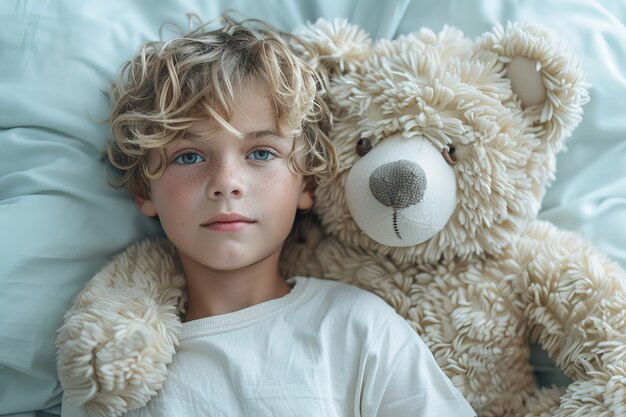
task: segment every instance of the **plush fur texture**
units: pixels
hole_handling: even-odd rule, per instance
[[[340,176],[317,187],[314,215],[305,220],[287,246],[281,266],[286,275],[310,275],[352,283],[380,295],[406,319],[428,345],[441,367],[481,416],[600,416],[623,415],[625,406],[626,291],[624,271],[577,236],[535,219],[546,187],[555,175],[555,155],[580,120],[588,95],[579,66],[563,44],[546,31],[527,25],[499,26],[473,42],[451,27],[438,34],[425,30],[391,41],[372,42],[364,32],[346,22],[318,22],[299,31],[310,47],[297,49],[320,73],[335,122],[330,134],[339,154]],[[67,397],[73,404],[83,404],[96,416],[116,416],[146,403],[161,387],[176,347],[180,321],[177,313],[185,309],[184,281],[172,247],[164,240],[143,242],[129,249],[89,282],[67,315],[58,337],[58,368]],[[398,133],[408,140],[426,141],[440,151],[455,149],[456,207],[448,222],[431,238],[414,246],[388,246],[379,243],[360,230],[348,207],[345,184],[351,168],[358,163],[357,142],[367,136],[375,151],[377,144]],[[569,387],[541,389],[535,386],[529,361],[529,344],[537,341],[573,382]],[[390,207],[397,222],[407,221],[406,209]]]
[[[64,325],[59,329],[57,366],[66,399],[73,405],[83,405],[90,416],[120,416],[129,410],[143,406],[162,386],[167,373],[166,367],[172,360],[178,341],[178,336],[181,326],[180,314],[184,313],[186,300],[185,281],[173,247],[164,239],[143,241],[130,247],[96,275],[74,301],[72,308],[66,313]]]

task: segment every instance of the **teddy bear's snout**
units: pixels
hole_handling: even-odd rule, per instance
[[[375,169],[370,177],[369,184],[372,194],[378,201],[387,206],[397,209],[409,207],[422,201],[427,185],[427,181],[425,172],[419,164],[406,160],[400,160],[385,164]]]

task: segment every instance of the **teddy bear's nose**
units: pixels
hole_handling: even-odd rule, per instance
[[[369,184],[374,197],[384,205],[399,209],[408,207],[422,201],[427,184],[426,175],[422,167],[416,163],[406,160],[400,160],[385,164],[379,167],[371,174]]]

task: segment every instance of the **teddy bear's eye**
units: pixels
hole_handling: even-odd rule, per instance
[[[457,163],[457,159],[455,153],[455,148],[453,147],[448,147],[450,148],[445,148],[442,152],[442,154],[444,158],[449,165],[454,165]]]
[[[366,138],[361,138],[357,143],[356,150],[357,154],[362,157],[363,156],[367,154],[372,148],[372,146],[370,140]]]

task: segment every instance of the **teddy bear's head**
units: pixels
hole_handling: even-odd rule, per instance
[[[497,253],[537,215],[546,187],[554,177],[556,156],[566,138],[581,120],[582,107],[589,97],[579,67],[562,43],[550,33],[529,25],[509,24],[505,27],[498,26],[475,41],[465,38],[460,31],[447,27],[438,34],[426,29],[397,39],[372,43],[365,33],[344,21],[319,21],[297,32],[307,46],[299,51],[321,73],[334,120],[330,135],[339,156],[340,173],[334,180],[319,185],[316,191],[316,211],[326,231],[348,245],[381,251],[401,261],[416,259],[426,262],[455,257],[467,258],[484,253]]]

